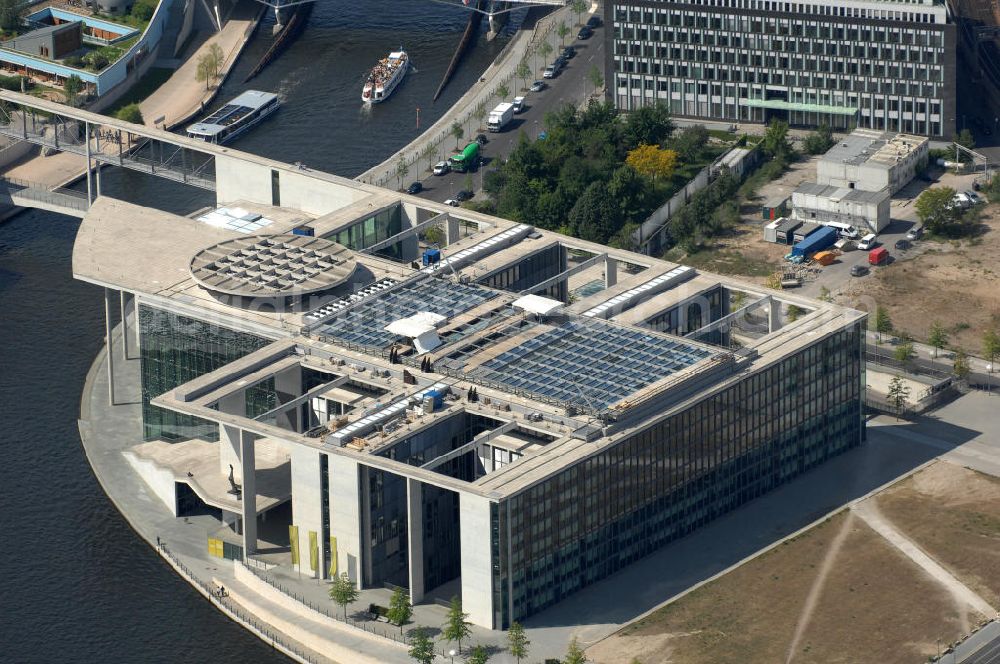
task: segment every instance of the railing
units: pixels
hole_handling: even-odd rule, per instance
[[[266,624],[259,621],[256,617],[244,610],[227,596],[220,596],[218,590],[210,584],[199,579],[179,558],[170,551],[165,542],[159,541],[158,551],[167,558],[178,572],[190,583],[196,586],[209,598],[212,603],[256,633],[266,641],[270,641],[272,645],[301,660],[310,664],[324,664],[324,661],[317,658],[314,653],[309,653]]]
[[[2,177],[0,181],[0,188],[9,196],[17,196],[21,198],[85,212],[90,208],[86,197],[83,193],[57,187],[50,187],[43,184],[10,177]]]
[[[374,635],[389,639],[405,646],[409,646],[410,642],[404,634],[396,632],[398,626],[391,629],[385,629],[379,626],[383,623],[370,620],[356,620],[347,615],[338,614],[328,605],[319,605],[305,597],[285,587],[271,576],[266,574],[255,566],[243,565],[247,570],[279,592],[320,614],[324,616],[352,627]],[[438,653],[442,656],[447,656],[447,652],[442,648]],[[243,564],[239,561],[235,564]]]

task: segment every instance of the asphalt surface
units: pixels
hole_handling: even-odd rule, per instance
[[[968,659],[964,660],[964,664],[1000,664],[1000,637],[996,637],[990,642],[984,646]]]
[[[491,169],[491,162],[509,155],[516,145],[522,131],[531,139],[536,139],[543,130],[544,114],[567,103],[578,105],[593,91],[593,85],[587,80],[587,74],[595,64],[603,72],[604,45],[603,32],[606,28],[602,26],[595,29],[592,37],[586,40],[575,40],[576,28],[567,36],[566,45],[573,45],[578,52],[556,78],[544,80],[549,87],[539,92],[521,91],[512,92],[508,101],[512,101],[515,96],[526,96],[525,110],[516,115],[502,132],[494,133],[483,132],[490,142],[481,148],[483,163],[477,171],[469,173],[452,173],[442,176],[428,175],[421,180],[424,190],[417,195],[440,203],[454,197],[457,192],[464,189],[472,189],[479,198],[485,172]],[[555,48],[548,63],[539,57],[529,58],[529,63],[537,66],[535,80],[542,80],[542,70],[563,51],[558,37],[554,35],[549,39]],[[474,135],[463,142],[463,147]]]

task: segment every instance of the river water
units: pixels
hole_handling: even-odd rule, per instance
[[[84,456],[75,425],[84,378],[103,340],[102,296],[97,288],[72,280],[70,258],[78,220],[32,210],[0,225],[0,589],[0,655],[9,662],[211,662],[215,664],[288,661],[216,611],[164,564],[131,530],[100,489]],[[418,134],[415,108],[420,107],[420,125],[426,128],[478,78],[503,44],[479,41],[438,103],[431,100],[466,22],[465,12],[426,0],[326,0],[318,4],[302,37],[260,76],[245,86],[241,80],[266,47],[267,38],[256,39],[219,95],[219,104],[247,88],[279,91],[284,106],[268,120],[232,144],[237,148],[351,177],[386,158]],[[105,171],[104,193],[182,213],[212,202],[209,193],[132,172]],[[375,61],[402,44],[416,67],[389,101],[366,112],[360,110],[361,79]]]

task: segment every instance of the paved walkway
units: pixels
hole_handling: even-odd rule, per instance
[[[258,3],[244,1],[235,7],[228,21],[220,32],[214,33],[180,66],[168,80],[139,105],[146,125],[171,128],[186,121],[203,110],[212,100],[238,58],[266,7]],[[197,64],[200,57],[210,49],[213,44],[218,44],[224,55],[224,63],[220,71],[220,78],[210,89],[206,89],[206,83],[196,81]]]
[[[86,166],[86,160],[84,156],[63,152],[59,152],[46,156],[38,156],[28,159],[5,171],[3,176],[25,180],[54,187],[63,186],[79,178],[84,174]]]

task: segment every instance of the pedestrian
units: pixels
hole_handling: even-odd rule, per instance
[[[156,537],[157,545],[157,550],[160,550],[161,546],[161,541],[159,536]]]

